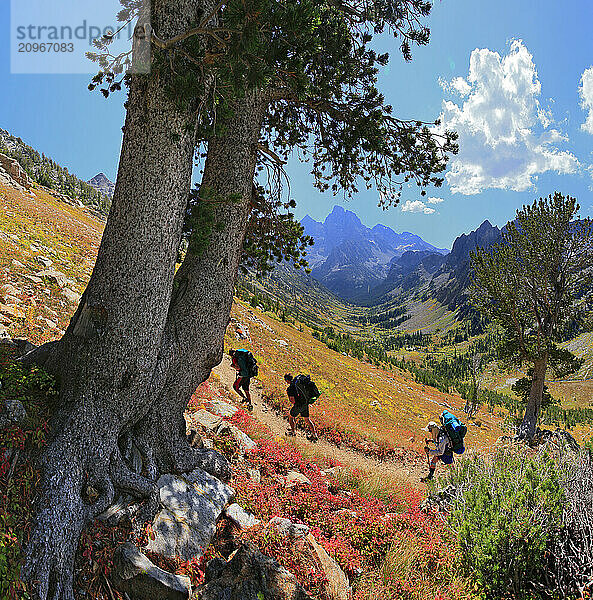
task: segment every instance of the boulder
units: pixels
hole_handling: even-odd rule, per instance
[[[217,399],[208,399],[206,402],[208,405],[211,412],[216,415],[220,416],[224,418],[232,418],[238,410],[236,406]]]
[[[27,415],[26,410],[20,401],[15,398],[7,398],[4,400],[0,400],[0,428],[8,427],[13,424],[21,424],[26,419]]]
[[[51,267],[53,265],[53,261],[49,258],[44,256],[37,256],[36,259],[41,265],[47,268]]]
[[[305,485],[310,485],[311,481],[307,477],[301,473],[296,471],[289,471],[285,479],[285,487],[289,488],[300,484]]]
[[[202,438],[196,430],[193,429],[187,434],[188,442],[192,448],[204,448],[204,442]]]
[[[13,338],[12,341],[15,346],[20,357],[26,354],[37,347],[24,338]]]
[[[296,540],[304,539],[309,535],[310,531],[308,526],[303,524],[294,524],[291,520],[277,516],[270,519],[267,528],[272,528],[278,532],[282,538],[287,536]]]
[[[19,307],[14,304],[0,304],[0,312],[4,315],[13,319],[20,319],[24,318],[25,314]]]
[[[66,287],[61,290],[61,292],[62,296],[72,303],[78,303],[80,300],[81,295],[67,287]]]
[[[40,271],[35,274],[38,277],[49,281],[49,282],[57,284],[60,287],[65,287],[69,282],[68,278],[62,273],[58,271],[48,269]]]
[[[260,521],[252,514],[244,510],[241,506],[236,503],[233,503],[224,510],[225,515],[242,530],[247,530],[261,523]]]
[[[231,424],[226,421],[222,421],[216,430],[217,435],[225,434],[223,433],[229,432],[243,451],[249,451],[254,449],[257,447],[257,443],[241,430],[237,427]]]
[[[247,471],[248,475],[250,479],[257,483],[261,483],[261,474],[259,470],[254,468],[248,468]]]
[[[32,187],[33,182],[29,176],[17,160],[6,155],[7,154],[0,153],[0,170],[8,180],[11,185],[22,191],[26,190],[27,192]]]
[[[257,447],[257,443],[253,440],[246,434],[234,425],[231,425],[230,428],[231,433],[241,448],[245,451],[251,451]]]
[[[536,433],[536,438],[539,438],[540,443],[551,444],[561,448],[566,448],[575,453],[580,452],[580,447],[578,443],[570,433],[564,429],[558,428],[554,431],[548,430],[539,430],[539,427]]]
[[[183,560],[202,557],[216,531],[216,522],[234,494],[234,490],[219,480],[198,468],[190,473],[183,476],[168,474],[161,476],[158,482],[160,503],[162,507],[153,522],[154,539],[150,539],[147,548],[156,553],[172,558],[178,556]]]
[[[24,277],[36,284],[40,284],[43,283],[43,280],[39,277],[32,275],[23,275],[23,277]]]
[[[188,577],[173,574],[163,570],[155,565],[131,543],[127,542],[118,547],[114,555],[114,567],[110,576],[113,585],[118,591],[128,594],[132,600],[187,600],[191,594],[191,583]]]
[[[206,582],[197,587],[192,600],[229,600],[233,599],[254,600],[311,600],[292,574],[274,560],[258,551],[256,547],[251,544],[244,544],[236,551],[226,563],[216,558],[213,565],[209,562],[206,572]]]
[[[39,321],[51,329],[56,329],[57,327],[57,323],[47,318],[42,316],[38,316],[37,319]]]
[[[6,300],[7,297],[14,297],[19,295],[19,291],[16,287],[11,284],[5,284],[0,287],[0,299]]]
[[[222,417],[213,414],[203,409],[201,409],[195,413],[191,414],[192,422],[198,424],[208,431],[213,431],[217,429],[222,422]]]
[[[319,563],[321,568],[326,575],[327,581],[324,586],[327,597],[331,600],[352,600],[352,590],[347,577],[335,560],[329,555],[323,547],[318,544],[312,534],[308,534],[306,538],[305,550]]]

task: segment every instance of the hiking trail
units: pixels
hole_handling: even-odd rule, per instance
[[[250,391],[254,408],[251,414],[259,421],[268,427],[275,436],[282,438],[289,444],[293,445],[307,456],[317,457],[323,457],[334,460],[351,470],[357,469],[371,475],[396,482],[400,481],[417,486],[421,485],[419,479],[426,474],[427,468],[411,460],[405,463],[397,460],[390,460],[382,461],[348,448],[338,447],[321,438],[314,443],[307,440],[303,431],[299,429],[296,437],[284,436],[289,427],[287,418],[279,414],[263,400],[261,383],[254,377],[251,384]],[[236,406],[245,407],[241,400],[232,387],[237,373],[231,364],[230,357],[225,354],[221,363],[212,372],[218,375],[222,384],[226,388],[229,397]],[[315,424],[315,404],[311,408],[311,419]]]

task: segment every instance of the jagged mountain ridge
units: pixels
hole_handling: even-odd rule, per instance
[[[309,250],[308,257],[309,263],[312,268],[312,276],[334,293],[348,301],[366,301],[372,289],[381,284],[388,274],[392,260],[411,250],[429,251],[440,255],[449,251],[437,248],[416,235],[408,232],[397,233],[387,226],[378,224],[371,228],[365,226],[354,212],[346,210],[339,206],[334,206],[333,210],[322,223],[314,220],[308,215],[301,220],[307,234],[314,238],[316,244]]]
[[[429,252],[409,252],[393,260],[389,273],[383,282],[373,290],[372,297],[376,304],[399,296],[412,296],[427,293],[452,311],[466,305],[470,274],[470,254],[478,247],[487,248],[501,239],[501,230],[486,219],[479,228],[467,234],[463,234],[456,239],[450,253],[444,256]]]

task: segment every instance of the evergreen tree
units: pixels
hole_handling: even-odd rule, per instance
[[[146,500],[146,511],[154,507],[159,475],[169,472],[183,473],[200,467],[224,479],[231,473],[225,459],[213,450],[191,448],[186,440],[183,413],[189,397],[219,362],[251,208],[257,167],[267,165],[275,174],[294,148],[310,151],[317,186],[354,193],[360,181],[378,188],[383,206],[396,201],[401,182],[440,185],[448,153],[456,149],[453,134],[436,135],[422,122],[397,120],[376,89],[377,69],[388,61],[369,47],[373,34],[387,29],[401,36],[403,57],[409,58],[411,43],[428,43],[428,31],[421,23],[432,3],[419,0],[234,0],[219,2],[191,0],[153,0],[149,10],[141,8],[134,48],[143,52],[140,31],[153,47],[148,74],[124,74],[124,55],[103,66],[94,82],[108,95],[124,83],[128,86],[127,113],[114,198],[91,279],[63,338],[29,354],[26,361],[37,361],[59,377],[61,400],[54,416],[51,440],[43,455],[36,520],[32,528],[23,577],[38,584],[34,592],[42,600],[72,598],[72,566],[80,532],[122,492]],[[204,172],[190,214],[189,248],[178,271],[175,267],[190,191],[196,145],[205,148]],[[141,473],[132,471],[125,449],[136,448],[144,460]],[[138,2],[125,0],[121,19],[131,18]],[[90,487],[99,493],[90,498],[85,493]]]
[[[576,199],[557,192],[517,211],[516,220],[508,223],[502,233],[502,241],[488,249],[478,249],[471,256],[473,278],[471,294],[474,306],[486,317],[502,328],[505,338],[499,350],[499,358],[511,364],[528,363],[532,369],[530,392],[519,435],[528,438],[533,437],[540,413],[546,372],[550,367],[560,374],[574,372],[582,364],[571,353],[558,347],[564,328],[573,320],[581,317],[588,303],[583,293],[589,294],[591,279],[590,270],[593,265],[593,234],[591,220],[577,220],[578,207]]]

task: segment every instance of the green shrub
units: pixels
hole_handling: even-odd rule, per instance
[[[459,461],[448,477],[459,491],[449,516],[449,523],[456,535],[463,569],[474,578],[481,596],[486,599],[528,599],[544,597],[538,593],[539,582],[543,580],[547,553],[562,522],[564,496],[554,461],[547,454],[529,457],[520,451],[507,450],[498,452],[494,457],[480,457]]]

